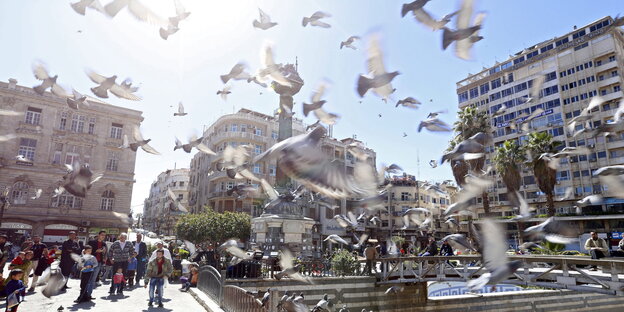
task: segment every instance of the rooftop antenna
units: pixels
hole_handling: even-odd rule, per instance
[[[420,178],[420,164],[419,149],[417,149],[417,180],[421,179]]]
[[[298,58],[296,55],[295,62],[295,71],[299,72],[298,71]]]

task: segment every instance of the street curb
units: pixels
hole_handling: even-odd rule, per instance
[[[224,312],[214,301],[205,294],[196,288],[189,288],[188,294],[189,292],[193,298],[207,311],[210,312]]]

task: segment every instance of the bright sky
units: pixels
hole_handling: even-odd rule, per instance
[[[138,151],[132,205],[135,212],[140,212],[151,183],[161,171],[175,167],[188,167],[192,155],[179,150],[173,153],[174,136],[184,139],[215,121],[218,117],[243,107],[269,114],[278,106],[278,96],[273,92],[242,81],[235,82],[226,103],[215,92],[223,86],[218,76],[227,73],[236,62],[245,61],[254,72],[259,66],[259,52],[265,40],[272,40],[277,64],[299,61],[299,73],[306,83],[294,102],[309,101],[310,94],[322,78],[328,79],[334,83],[326,96],[326,110],[343,116],[333,130],[336,138],[350,137],[354,134],[377,152],[378,163],[396,163],[412,174],[420,173],[420,179],[439,181],[452,178],[448,165],[434,169],[428,166],[429,159],[439,159],[452,134],[417,133],[418,123],[431,111],[449,109],[449,114],[441,115],[442,120],[453,123],[457,109],[456,82],[524,48],[572,30],[573,25],[584,25],[605,16],[624,13],[621,0],[604,0],[597,6],[594,1],[576,0],[545,1],[539,0],[510,1],[476,0],[476,10],[488,13],[481,34],[486,38],[474,46],[475,61],[465,61],[455,58],[451,50],[441,51],[441,32],[434,33],[417,23],[411,15],[401,18],[401,1],[324,0],[312,1],[225,1],[181,0],[191,16],[180,24],[180,31],[165,41],[159,37],[157,27],[137,21],[124,9],[113,20],[91,9],[83,17],[71,9],[68,1],[24,0],[0,2],[0,40],[2,44],[0,80],[17,79],[20,85],[31,86],[37,83],[30,69],[34,60],[47,62],[52,75],[58,74],[60,83],[86,94],[93,85],[84,73],[86,67],[108,76],[130,77],[140,88],[138,94],[144,98],[139,103],[110,97],[109,103],[142,111],[145,119],[142,125],[143,136],[153,139],[151,145],[164,155],[158,157]],[[386,104],[369,92],[361,102],[354,88],[357,76],[365,72],[365,45],[359,42],[360,50],[339,49],[340,42],[352,35],[364,36],[375,31],[381,32],[387,70],[402,72],[392,83],[396,90],[393,102]],[[301,27],[301,19],[321,9],[332,14],[326,21],[333,26],[329,29]],[[425,6],[433,15],[440,17],[457,9],[459,1],[433,0]],[[172,0],[142,0],[161,16],[172,16],[175,12]],[[258,6],[280,25],[265,31],[252,28],[252,21],[258,17]],[[424,103],[419,110],[393,107],[397,99],[413,96]],[[189,115],[185,117],[172,117],[179,101],[183,102]],[[304,117],[297,105],[297,116]],[[313,116],[304,120],[313,124]]]

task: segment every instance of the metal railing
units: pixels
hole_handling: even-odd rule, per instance
[[[275,274],[282,270],[276,259],[272,258],[259,260],[246,260],[241,262],[236,265],[227,267],[226,272],[226,279],[271,279],[275,277]],[[299,265],[300,267],[299,273],[305,277],[331,277],[336,276],[335,272],[332,269],[330,260],[322,260],[305,260],[296,262],[295,265]],[[361,274],[361,269],[357,272],[353,271],[352,275],[357,275]]]
[[[205,265],[200,268],[199,273],[198,279],[197,288],[202,291],[210,297],[221,306],[223,302],[223,294],[224,278],[226,277],[215,268],[209,265]]]
[[[247,292],[246,290],[237,286],[231,285],[225,285],[223,288],[223,303],[222,307],[224,311],[229,312],[237,312],[241,311],[248,312],[266,312],[269,310],[264,307],[262,307],[261,303],[257,301],[255,297]]]

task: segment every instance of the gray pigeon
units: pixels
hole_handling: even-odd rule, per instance
[[[395,107],[397,107],[400,105],[410,108],[417,109],[421,102],[412,97],[407,97],[404,99],[400,100],[396,103]]]
[[[252,79],[251,75],[249,73],[245,72],[246,66],[246,64],[242,63],[236,63],[238,64],[234,65],[228,74],[222,75],[220,77],[223,83],[227,83],[230,79],[237,80],[247,80]]]
[[[460,58],[466,60],[471,59],[470,52],[472,45],[484,37],[477,35],[480,29],[486,14],[482,12],[477,14],[472,24],[471,23],[473,8],[473,4],[474,0],[462,0],[460,9],[457,13],[456,22],[456,30],[451,30],[447,27],[443,27],[443,49],[446,49],[451,43],[455,41],[455,55]]]
[[[63,276],[59,267],[60,261],[57,260],[51,264],[49,273],[45,279],[47,282],[45,286],[42,291],[43,295],[48,298],[55,296],[61,293],[61,289],[62,289],[66,282],[66,278]],[[58,309],[61,310],[62,306]]]
[[[443,241],[447,241],[456,249],[461,249],[459,248],[466,250],[477,251],[475,247],[473,247],[471,243],[467,240],[465,236],[461,234],[451,234],[446,236],[441,240]]]
[[[221,96],[221,97],[225,102],[227,99],[227,95],[233,93],[230,91],[231,87],[232,86],[226,85],[225,85],[222,90],[218,90],[216,93],[216,94]]]
[[[432,17],[430,13],[423,8],[412,11],[414,16],[417,21],[431,29],[432,31],[436,31],[441,29],[447,25],[450,22],[452,17],[458,13],[456,12],[451,13],[444,16],[439,20]]]
[[[482,142],[486,140],[482,138],[487,135],[481,132],[474,136],[463,141],[455,146],[452,150],[445,153],[442,157],[440,163],[444,165],[444,162],[449,161],[455,159],[463,154],[468,153],[483,153],[485,148]]]
[[[435,117],[436,118],[429,118],[424,120],[420,122],[418,129],[418,133],[419,132],[424,128],[432,132],[450,132],[453,130],[452,129],[449,125]]]
[[[260,20],[254,20],[252,25],[256,28],[263,29],[261,30],[266,30],[277,25],[277,23],[273,22],[271,22],[271,19],[269,15],[268,15],[260,9],[258,9],[259,11],[260,16]]]
[[[330,24],[320,21],[320,19],[324,18],[331,17],[331,14],[324,12],[320,11],[316,11],[318,12],[313,13],[313,15],[309,17],[305,17],[302,19],[302,23],[303,27],[306,27],[309,23],[311,26],[315,26],[325,28],[330,28],[331,26]]]
[[[438,165],[437,161],[435,160],[430,160],[429,164],[432,168],[436,168]]]
[[[569,244],[578,241],[575,231],[567,225],[564,224],[553,217],[551,217],[539,224],[525,229],[524,236],[529,240],[534,242],[546,240],[554,243],[563,244]]]
[[[304,115],[307,116],[310,111],[314,113],[318,120],[327,125],[334,125],[341,116],[325,111],[322,107],[327,101],[321,99],[327,88],[329,82],[322,81],[311,97],[312,104],[303,103]]]
[[[87,74],[90,79],[95,83],[100,85],[96,87],[91,88],[91,91],[97,96],[101,98],[108,98],[108,90],[116,96],[120,98],[136,101],[142,100],[141,98],[134,94],[132,90],[124,87],[116,83],[117,76],[105,77],[90,70],[87,70]]]
[[[166,40],[171,35],[175,33],[179,30],[179,22],[184,21],[190,14],[190,12],[187,12],[180,1],[181,0],[174,0],[174,3],[176,11],[176,15],[168,18],[168,24],[166,28],[162,27],[160,29],[160,35],[162,39]]]
[[[423,8],[426,3],[430,1],[431,0],[416,0],[410,3],[404,4],[403,3],[401,13],[402,17],[406,17],[405,16],[408,12],[412,11],[413,12],[422,8]]]
[[[368,76],[360,75],[357,82],[357,91],[360,97],[363,97],[368,90],[373,89],[373,92],[377,94],[385,100],[395,91],[391,84],[392,80],[401,73],[397,71],[391,72],[387,72],[383,63],[383,55],[379,41],[379,35],[371,35],[367,52],[367,62]]]
[[[475,292],[483,288],[488,284],[495,285],[505,280],[517,270],[523,263],[518,260],[509,262],[506,255],[507,247],[506,236],[500,227],[493,221],[489,219],[484,219],[481,225],[481,238],[483,241],[482,261],[488,272],[483,274],[478,278],[468,282],[467,287],[471,292]]]
[[[156,155],[160,155],[161,154],[148,144],[151,140],[152,139],[144,139],[142,135],[138,126],[134,126],[133,129],[133,137],[135,141],[135,142],[127,144],[129,142],[124,142],[123,146],[127,146],[129,148],[133,151],[137,151],[139,147],[143,149],[145,152]],[[124,136],[124,141],[126,141],[128,136]]]
[[[174,151],[178,149],[183,149],[186,153],[190,153],[193,148],[195,148],[200,151],[207,154],[211,155],[215,155],[217,154],[208,147],[208,146],[203,143],[204,137],[197,138],[196,136],[191,136],[190,140],[189,138],[189,143],[185,144],[182,144],[180,140],[176,138],[175,139],[175,144]]]
[[[322,298],[311,311],[314,312],[329,312],[334,311],[334,305],[329,298],[328,294],[324,294]]]
[[[351,36],[346,40],[341,42],[340,47],[341,50],[343,47],[347,47],[353,49],[353,50],[357,50],[357,46],[356,48],[353,44],[355,41],[360,39],[360,37],[358,36]]]
[[[86,96],[81,94],[75,90],[73,90],[73,98],[67,97],[66,101],[69,107],[75,110],[79,110],[80,106],[89,106],[89,103],[87,102],[87,98]]]
[[[66,97],[67,93],[61,86],[57,84],[58,75],[51,77],[45,65],[41,63],[37,63],[33,65],[33,71],[35,78],[43,82],[39,85],[32,88],[37,94],[42,95],[45,93],[46,89],[51,88],[51,92],[55,95],[62,97]]]
[[[173,116],[184,116],[188,114],[184,111],[184,107],[182,103],[183,102],[179,102],[178,108],[178,112],[173,114],[175,115]]]
[[[83,198],[86,196],[86,192],[91,188],[91,186],[103,176],[103,173],[94,174],[92,173],[88,164],[81,165],[78,163],[74,165],[72,171],[65,176],[63,188],[69,193],[75,196]]]

